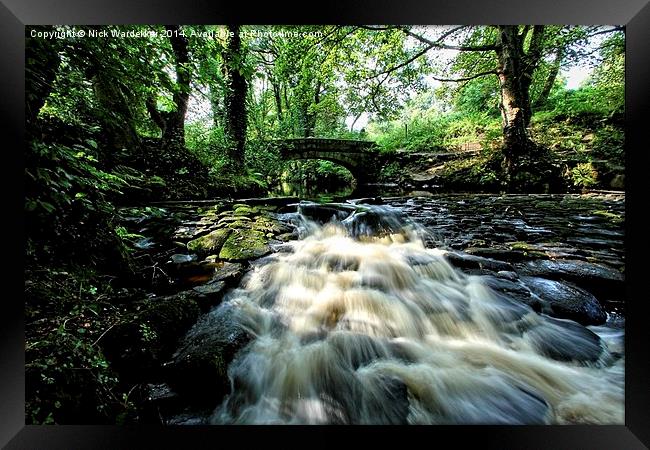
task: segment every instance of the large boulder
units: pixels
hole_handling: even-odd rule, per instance
[[[299,205],[298,210],[302,215],[316,222],[323,224],[332,221],[333,219],[339,221],[344,219],[351,215],[356,209],[355,205],[332,204],[319,204],[315,203],[301,202]]]
[[[254,230],[233,229],[224,243],[219,253],[219,258],[229,261],[241,261],[258,258],[272,252],[268,244],[268,238],[263,232]]]
[[[528,305],[535,311],[539,313],[543,312],[545,305],[541,298],[531,292],[529,288],[520,281],[516,279],[508,279],[500,276],[486,275],[481,276],[481,280],[498,295],[517,302]]]
[[[543,302],[542,312],[554,317],[569,319],[584,325],[599,325],[605,323],[607,316],[603,308],[595,297],[587,291],[567,282],[562,282],[536,277],[521,277],[522,282],[530,289],[532,293],[538,296]]]
[[[228,238],[231,230],[227,228],[223,228],[212,231],[208,234],[188,242],[187,247],[190,252],[194,252],[203,255],[214,254],[220,251],[222,247]]]
[[[622,292],[624,288],[624,275],[619,271],[602,265],[580,260],[534,260],[518,265],[517,269],[520,274],[529,276],[546,278],[556,280],[563,280],[571,282],[580,287],[587,290],[603,300],[609,298],[614,298],[622,296]]]
[[[171,387],[179,394],[189,396],[201,401],[216,405],[230,389],[230,383],[228,379],[228,366],[235,356],[253,337],[240,323],[237,316],[237,308],[227,301],[203,316],[199,320],[186,334],[169,362],[165,364],[166,377]]]
[[[575,362],[582,364],[594,364],[606,355],[606,346],[597,335],[585,327],[571,320],[562,320],[549,317],[545,317],[543,324],[525,332],[525,337],[529,340],[536,351],[544,356],[554,360]]]

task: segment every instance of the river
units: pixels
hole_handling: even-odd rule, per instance
[[[242,279],[190,330],[181,351],[190,352],[211,341],[204,337],[223,334],[223,314],[248,338],[234,351],[227,365],[228,388],[215,406],[202,410],[190,408],[168,419],[168,423],[270,424],[624,424],[624,300],[622,292],[624,196],[539,195],[535,196],[482,195],[474,194],[445,195],[417,194],[406,197],[369,198],[324,204],[303,201],[286,204],[271,215],[293,231],[295,238],[271,245],[272,252],[249,262]]]

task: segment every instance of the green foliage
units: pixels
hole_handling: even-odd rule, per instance
[[[58,255],[85,260],[89,258],[117,258],[115,262],[123,261],[126,256],[123,247],[109,230],[116,214],[115,209],[111,202],[121,194],[120,190],[127,186],[126,182],[117,175],[102,170],[97,167],[97,161],[90,153],[94,150],[92,140],[70,146],[32,142],[28,144],[27,165],[25,171],[25,207],[28,236],[37,237],[43,244],[41,251],[57,251]],[[27,254],[31,257],[38,257],[37,247],[31,247]],[[78,248],[78,242],[85,242],[84,248]]]
[[[596,185],[597,181],[597,172],[594,168],[591,163],[587,162],[588,163],[580,163],[574,167],[571,171],[572,176],[573,184],[578,187],[587,188]]]
[[[327,190],[345,187],[350,185],[354,182],[354,178],[348,170],[341,166],[332,162],[324,160],[307,160],[303,161],[292,161],[287,164],[280,178],[284,182],[307,186],[308,187],[317,186]]]
[[[212,127],[203,122],[195,122],[186,125],[185,134],[186,146],[202,163],[209,167],[225,162],[226,137],[222,128]]]
[[[26,273],[26,346],[25,350],[26,368],[26,419],[28,423],[111,423],[118,414],[126,413],[134,405],[123,402],[118,380],[97,342],[115,319],[116,308],[104,299],[114,292],[94,271],[84,267],[71,266],[65,271],[56,271],[48,267],[29,268]]]
[[[494,77],[480,77],[465,84],[458,88],[455,94],[455,106],[456,110],[472,114],[485,114],[491,117],[499,117],[499,91],[498,80]]]
[[[370,136],[376,139],[377,144],[384,150],[393,150],[402,149],[410,151],[452,151],[466,143],[477,142],[485,144],[496,135],[500,134],[500,128],[499,121],[485,113],[474,113],[466,114],[462,113],[442,114],[430,112],[417,117],[405,124],[398,121],[380,125],[376,124],[369,126]]]
[[[607,124],[596,130],[593,141],[593,156],[597,158],[607,159],[624,167],[625,161],[624,152],[625,138],[624,131],[621,127],[609,124]]]
[[[403,171],[403,170],[400,164],[396,162],[392,162],[384,166],[380,171],[379,176],[379,180],[383,182],[387,182],[396,180],[400,180],[399,179]]]
[[[603,58],[603,62],[596,67],[588,83],[596,89],[602,102],[609,105],[609,108],[612,113],[624,111],[625,93],[625,39],[623,33],[616,33],[607,38],[603,44],[601,53]]]
[[[618,106],[612,104],[605,94],[604,89],[590,86],[586,86],[576,90],[561,90],[551,97],[549,99],[546,111],[538,113],[541,117],[548,118],[570,118],[575,119],[584,116],[595,116],[593,115],[608,116],[618,111]]]

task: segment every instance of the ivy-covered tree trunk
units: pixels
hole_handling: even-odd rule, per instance
[[[530,96],[530,87],[532,80],[532,73],[539,60],[538,49],[542,31],[542,27],[535,26],[528,52],[524,52],[524,43],[527,33],[519,31],[519,26],[499,26],[499,41],[496,49],[499,67],[497,71],[499,79],[501,100],[500,105],[502,119],[504,146],[503,150],[507,175],[512,175],[515,171],[520,158],[530,152],[534,146],[528,134],[528,128],[532,115]]]
[[[221,127],[224,122],[224,110],[223,105],[221,99],[221,94],[216,87],[211,86],[209,89],[209,97],[211,108],[213,123],[214,127],[217,128]]]
[[[55,31],[53,26],[36,26],[26,28],[25,55],[25,76],[26,104],[25,118],[28,133],[32,131],[39,113],[51,91],[60,63],[57,45],[58,41],[54,39],[32,38],[29,34],[31,30],[50,32]]]
[[[188,40],[182,33],[180,26],[166,26],[169,35],[170,42],[175,58],[176,82],[173,98],[176,109],[167,114],[165,128],[162,137],[163,146],[178,148],[184,147],[185,143],[184,123],[189,99],[191,74],[189,64]]]
[[[239,25],[227,25],[228,32],[224,55],[224,71],[226,84],[225,103],[226,117],[225,132],[228,143],[228,158],[233,170],[238,171],[242,170],[244,165],[245,144],[247,124],[246,97],[247,91],[247,83],[243,71],[243,55]]]
[[[270,81],[273,91],[274,98],[278,123],[282,123],[283,119],[283,111],[281,97],[280,87],[278,81],[273,77],[269,77]]]
[[[174,109],[170,111],[158,111],[155,95],[151,95],[145,100],[145,104],[151,118],[161,130],[162,148],[172,148],[177,149],[185,146],[185,140],[184,123],[189,99],[191,75],[189,60],[188,39],[184,36],[180,26],[166,26],[175,61],[176,81],[173,87],[173,97]]]
[[[317,105],[320,101],[320,95],[321,85],[320,80],[316,82],[315,90],[311,84],[311,80],[303,80],[298,93],[300,99],[299,114],[300,131],[303,137],[315,137],[315,127],[317,118],[316,113],[313,109],[313,106]]]
[[[130,155],[140,144],[140,140],[136,130],[135,121],[127,96],[120,85],[120,81],[108,76],[99,68],[92,77],[93,89],[98,106],[96,115],[102,125],[104,137],[104,149],[102,153],[104,166],[111,168],[119,158],[119,154],[126,150]]]

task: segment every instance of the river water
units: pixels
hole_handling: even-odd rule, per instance
[[[444,256],[449,248],[436,247],[448,229],[441,223],[424,227],[411,199],[397,207],[386,205],[334,205],[330,220],[318,207],[303,202],[296,212],[283,214],[278,218],[297,227],[301,238],[283,244],[277,251],[253,264],[239,286],[228,293],[219,308],[236,308],[235,320],[255,338],[234,357],[227,370],[232,390],[208,418],[211,424],[571,424],[575,423],[624,424],[624,355],[622,326],[608,323],[589,327],[536,312],[531,306],[493,291],[479,274],[473,275],[452,266]],[[437,206],[453,215],[446,207],[423,198],[420,203],[431,220],[444,217],[431,213]],[[532,226],[527,220],[522,228],[543,240],[551,227]],[[498,228],[484,234],[498,240]],[[482,219],[467,226],[482,227]],[[481,217],[478,208],[470,218]]]

